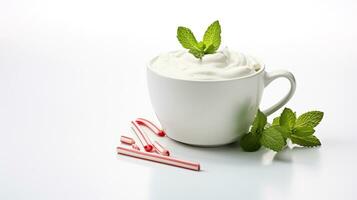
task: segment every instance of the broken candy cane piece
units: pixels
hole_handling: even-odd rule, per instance
[[[152,143],[146,134],[135,121],[133,121],[131,122],[133,126],[132,127],[139,140],[143,146],[145,150],[145,151],[150,152],[153,150],[153,146]]]
[[[117,147],[117,151],[119,155],[120,154],[138,158],[147,160],[161,163],[174,166],[193,170],[198,171],[200,171],[200,164],[182,160],[166,156],[145,152],[140,151],[123,147]]]
[[[153,143],[153,145],[156,151],[160,154],[165,156],[169,156],[170,154],[171,153],[160,144],[156,141]]]
[[[140,151],[140,147],[136,144],[132,144],[132,146],[131,144],[132,148],[137,150]]]
[[[166,133],[162,130],[158,128],[155,124],[148,120],[143,118],[137,118],[135,121],[140,125],[146,126],[148,128],[153,132],[159,136],[162,137],[166,135]]]
[[[122,143],[130,145],[135,144],[135,140],[132,138],[125,136],[121,136],[120,140]]]

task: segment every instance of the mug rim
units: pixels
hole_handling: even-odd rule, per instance
[[[265,64],[261,64],[261,68],[259,70],[252,74],[240,77],[232,78],[228,79],[212,80],[191,80],[179,78],[175,78],[167,76],[165,76],[151,69],[151,66],[152,62],[159,56],[157,56],[152,59],[146,64],[148,70],[153,73],[163,78],[179,81],[192,82],[208,82],[206,83],[213,82],[227,82],[232,81],[245,79],[253,77],[258,75],[265,71]]]

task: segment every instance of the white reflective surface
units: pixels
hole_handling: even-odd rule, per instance
[[[166,1],[125,1],[25,1],[0,1],[0,199],[8,200],[79,199],[171,199],[289,199],[356,199],[357,171],[357,146],[355,93],[357,30],[355,24],[357,6],[355,1],[284,1],[240,2],[236,1],[204,2],[180,1],[177,5]],[[177,25],[188,25],[197,35],[202,35],[201,30],[215,19],[221,20],[223,45],[260,57],[267,64],[267,71],[283,68],[293,72],[297,80],[296,94],[287,105],[299,113],[316,108],[325,112],[325,118],[315,133],[322,141],[323,147],[315,149],[296,149],[284,152],[272,159],[273,155],[264,151],[253,153],[243,153],[236,144],[218,148],[196,148],[177,143],[165,137],[159,140],[171,150],[173,156],[202,163],[202,172],[196,172],[116,155],[115,149],[121,134],[130,134],[129,121],[137,117],[155,119],[148,96],[145,75],[145,63],[159,53],[180,48],[175,37]],[[288,85],[278,80],[267,87],[263,96],[262,109],[272,106],[288,89]],[[197,14],[198,10],[210,10],[209,14]]]

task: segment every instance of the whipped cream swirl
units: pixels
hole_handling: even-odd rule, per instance
[[[150,66],[149,64],[150,69],[161,75],[176,79],[193,80],[221,80],[237,78],[247,76],[256,73],[262,66],[258,60],[250,56],[241,53],[230,51],[226,48],[222,51],[218,51],[217,53],[205,55],[202,59],[198,59],[188,52],[184,50],[170,52],[162,54],[152,60]]]

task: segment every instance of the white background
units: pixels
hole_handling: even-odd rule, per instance
[[[122,1],[118,0],[88,1],[81,0],[41,1],[1,0],[0,5],[0,200],[31,199],[39,200],[46,199],[202,199],[356,199],[357,171],[357,145],[355,108],[356,90],[357,2],[352,0],[338,1],[222,1]],[[218,18],[222,26],[223,46],[260,57],[267,64],[267,70],[286,69],[294,73],[298,86],[295,96],[287,105],[299,113],[315,109],[325,111],[325,117],[315,133],[323,143],[322,148],[287,151],[277,156],[271,161],[267,152],[243,153],[237,144],[219,148],[196,148],[176,143],[166,138],[160,141],[170,148],[175,156],[202,163],[203,172],[194,172],[116,155],[115,147],[119,144],[120,134],[130,134],[128,122],[137,117],[155,119],[146,88],[145,65],[149,59],[160,53],[181,48],[176,39],[176,28],[180,25],[191,27],[194,33],[201,37],[205,28]],[[269,106],[278,100],[288,89],[287,82],[279,79],[267,88],[263,97],[262,108]]]

